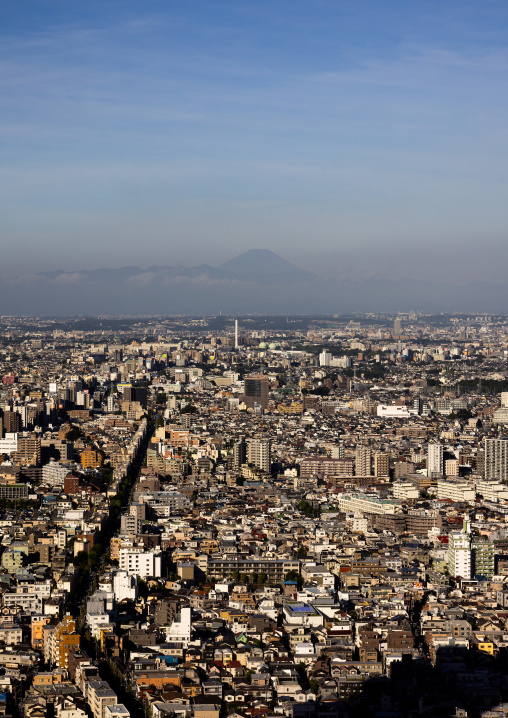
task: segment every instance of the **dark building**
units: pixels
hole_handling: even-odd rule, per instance
[[[19,413],[10,411],[5,411],[3,418],[3,428],[6,433],[17,433],[21,431],[21,417]]]
[[[253,409],[255,404],[260,405],[263,410],[266,410],[268,406],[268,378],[262,375],[250,375],[245,377],[244,384],[244,401],[247,407]]]
[[[80,492],[79,485],[80,481],[78,476],[76,476],[70,473],[64,478],[64,493],[67,495],[73,495]]]
[[[123,392],[123,397],[124,401],[133,402],[139,402],[142,408],[147,409],[147,387],[141,387],[125,386]]]

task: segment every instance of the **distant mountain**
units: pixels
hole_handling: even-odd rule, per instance
[[[409,279],[361,278],[344,275],[336,279],[324,280],[294,265],[268,249],[252,249],[216,267],[202,265],[193,267],[156,265],[145,268],[131,266],[70,271],[58,270],[19,277],[6,274],[0,278],[0,307],[3,314],[49,315],[102,314],[188,314],[243,313],[294,314],[364,312],[391,312],[416,310],[432,312],[473,312],[506,313],[508,305],[508,289],[506,285],[482,283],[457,284],[447,283],[440,284]]]
[[[273,278],[277,277],[286,279],[290,277],[299,280],[315,280],[316,276],[292,264],[269,249],[251,249],[236,257],[227,261],[218,268],[218,271],[222,272],[229,276],[248,278],[260,278],[269,277]]]
[[[195,279],[199,278],[219,281],[224,280],[240,280],[262,284],[277,282],[286,284],[296,282],[311,282],[317,279],[316,276],[287,261],[269,249],[252,249],[228,261],[216,268],[205,264],[194,267],[153,265],[145,269],[134,266],[69,271],[59,270],[38,273],[36,277],[43,277],[47,280],[61,282],[74,282],[82,278],[89,282],[127,282],[168,281],[180,278]]]

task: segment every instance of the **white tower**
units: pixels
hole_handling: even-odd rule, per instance
[[[239,320],[235,319],[235,349],[238,350],[238,321]]]

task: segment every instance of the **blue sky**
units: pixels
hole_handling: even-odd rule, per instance
[[[3,269],[8,272],[160,264],[218,264],[251,247],[269,247],[286,258],[328,276],[372,272],[459,280],[504,278],[502,262],[486,261],[493,251],[501,261],[507,258],[508,192],[508,71],[508,6],[503,0],[419,2],[384,0],[329,1],[183,2],[35,2],[25,0],[0,5],[0,225]]]

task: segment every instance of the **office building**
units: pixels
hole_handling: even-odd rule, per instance
[[[261,409],[266,410],[268,406],[268,380],[266,376],[260,375],[251,375],[245,377],[244,384],[244,402],[248,408],[253,409],[255,404],[259,405]]]

